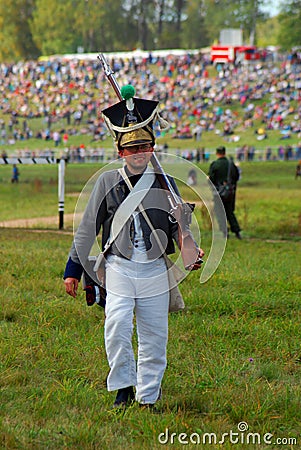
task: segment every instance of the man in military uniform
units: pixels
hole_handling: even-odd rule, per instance
[[[143,204],[148,205],[145,214],[158,234],[165,253],[170,254],[175,252],[174,242],[180,247],[178,224],[170,220],[168,199],[155,173],[148,168],[154,149],[155,139],[153,123],[158,117],[159,102],[130,97],[104,110],[103,115],[111,132],[120,157],[124,159],[124,175],[117,169],[110,170],[101,174],[97,180],[80,224],[73,241],[64,275],[65,290],[70,296],[76,297],[78,286],[91,248],[96,237],[102,228],[102,251],[107,247],[105,261],[106,298],[105,311],[105,345],[110,370],[107,380],[108,391],[117,390],[114,408],[124,407],[136,399],[140,406],[152,407],[160,397],[161,385],[167,362],[166,355],[168,332],[169,288],[167,269],[161,249],[156,245],[152,230],[139,208],[129,212],[120,231],[115,233],[114,218],[130,196],[130,190],[124,179],[128,179],[134,188],[144,185],[136,194],[145,191]],[[138,339],[138,353],[136,362],[132,343],[134,310],[135,310]],[[178,195],[178,189],[173,179],[169,176],[170,182]],[[204,254],[203,249],[197,249],[200,259]],[[195,263],[191,269],[198,269],[200,264]],[[146,190],[147,178],[151,182]],[[127,209],[132,208],[128,202]]]
[[[239,171],[237,167],[234,163],[232,159],[226,157],[226,150],[224,146],[216,148],[216,155],[217,159],[211,163],[209,170],[209,178],[219,192],[220,188],[228,182],[233,186],[232,194],[229,199],[226,200],[221,197],[225,210],[226,215],[230,228],[231,232],[233,232],[238,239],[242,238],[240,233],[241,229],[238,222],[234,212],[235,208],[235,201],[236,189],[237,183],[239,179]]]

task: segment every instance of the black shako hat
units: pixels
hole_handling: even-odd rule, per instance
[[[145,99],[141,99],[134,97],[135,91],[134,86],[128,85],[121,88],[121,95],[125,99],[102,111],[103,117],[116,145],[119,151],[124,147],[133,146],[146,143],[150,143],[154,146],[155,140],[153,124],[158,119],[161,130],[169,128],[169,124],[165,120],[161,118],[158,112],[159,102]]]

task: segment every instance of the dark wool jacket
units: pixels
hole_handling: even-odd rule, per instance
[[[110,170],[101,174],[97,180],[94,187],[80,224],[76,233],[74,239],[70,252],[64,275],[64,279],[68,277],[73,277],[80,280],[83,271],[83,267],[86,263],[92,247],[101,229],[102,229],[102,251],[109,237],[112,221],[115,213],[118,207],[129,194],[129,190],[120,174],[117,170]],[[160,183],[156,176],[154,183],[142,202],[144,208],[155,229],[163,231],[161,241],[168,254],[174,253],[175,249],[173,239],[179,247],[178,229],[178,225],[170,220],[170,206],[167,198],[166,191],[162,190]],[[112,245],[109,252],[125,258],[130,259],[133,251],[133,243],[134,231],[132,219],[129,219]],[[151,231],[145,220],[141,214],[139,214],[146,249],[150,255],[149,257],[159,256],[160,252],[156,243],[151,237]],[[177,187],[173,179],[168,177],[177,194],[179,195]],[[139,176],[131,177],[133,185]]]
[[[230,171],[230,179],[232,184],[236,184],[239,178],[239,173],[238,169],[232,161],[223,156],[212,162],[209,169],[209,177],[212,182],[216,187],[222,184],[227,181],[229,163],[231,164]]]

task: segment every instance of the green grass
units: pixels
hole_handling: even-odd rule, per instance
[[[0,422],[0,449],[29,450],[155,449],[166,448],[196,448],[193,444],[180,444],[179,433],[193,434],[216,433],[218,440],[223,433],[237,432],[238,422],[247,422],[251,433],[260,433],[262,445],[232,444],[227,436],[224,444],[200,444],[198,448],[261,448],[300,448],[301,417],[300,280],[300,182],[294,179],[294,163],[243,163],[237,200],[237,215],[243,226],[244,240],[229,239],[223,259],[214,276],[204,284],[199,285],[199,273],[193,273],[180,284],[185,297],[186,309],[183,313],[170,315],[168,364],[163,383],[163,398],[158,404],[159,415],[142,411],[135,405],[121,414],[110,410],[115,395],[106,391],[105,382],[108,371],[104,347],[103,333],[104,315],[100,307],[87,307],[82,290],[75,301],[64,293],[62,275],[72,238],[71,227],[66,228],[67,233],[58,232],[56,225],[44,226],[38,230],[1,228],[0,233],[1,283],[0,300],[0,393],[1,399]],[[0,167],[0,200],[1,220],[57,214],[57,166],[23,166],[20,185],[10,185],[8,167]],[[66,208],[72,214],[77,194],[98,166],[88,165],[71,165],[67,167]],[[273,439],[297,438],[297,445],[263,444],[264,433],[273,433]],[[159,442],[158,435],[169,429],[169,441],[165,446]],[[205,230],[204,248],[207,253],[207,230]],[[198,211],[201,227],[205,217]],[[170,433],[177,433],[172,444]],[[206,173],[209,165],[202,165]]]
[[[103,310],[97,307],[87,308],[82,292],[76,301],[64,295],[61,277],[71,237],[54,231],[46,234],[19,230],[1,230],[1,256],[3,261],[0,323],[1,331],[1,368],[0,381],[2,406],[0,416],[2,448],[42,449],[159,448],[158,435],[166,429],[176,433],[228,432],[237,430],[237,422],[246,421],[252,432],[270,432],[279,437],[300,436],[300,385],[301,377],[299,332],[300,326],[299,298],[300,294],[299,262],[300,242],[229,241],[226,253],[219,269],[212,279],[200,287],[196,272],[184,281],[182,286],[187,307],[185,313],[170,316],[169,362],[163,385],[164,398],[159,404],[159,415],[142,412],[135,406],[120,415],[110,411],[113,395],[105,390],[105,379],[108,371],[103,342]]]
[[[271,238],[295,238],[301,234],[300,201],[300,180],[294,180],[295,162],[264,162],[248,163],[241,163],[242,177],[239,183],[237,199],[237,215],[245,234],[250,237]],[[20,165],[20,182],[17,186],[10,183],[11,167],[7,165],[0,167],[0,221],[14,219],[50,216],[56,216],[58,208],[58,190],[57,186],[58,174],[58,168],[56,164],[32,166],[28,165]],[[72,214],[76,205],[78,195],[88,181],[99,169],[101,165],[93,164],[69,164],[66,168],[66,177],[65,214]],[[194,201],[193,193],[184,188],[183,193],[186,199]],[[201,224],[203,230],[208,229],[208,219],[205,215]],[[209,163],[198,165],[206,175],[208,173]],[[196,213],[198,219],[202,221],[200,208],[197,208]],[[40,224],[44,228],[50,225]],[[66,227],[70,228],[69,221]],[[55,223],[51,228],[56,228]]]

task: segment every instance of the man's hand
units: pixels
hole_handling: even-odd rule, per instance
[[[77,292],[79,281],[75,278],[69,277],[64,280],[64,281],[66,293],[75,298],[77,294]]]
[[[196,270],[200,269],[203,262],[204,261],[198,261],[201,260],[205,253],[200,247],[199,250],[198,257],[196,263],[190,266],[188,270],[193,271],[191,270]]]

